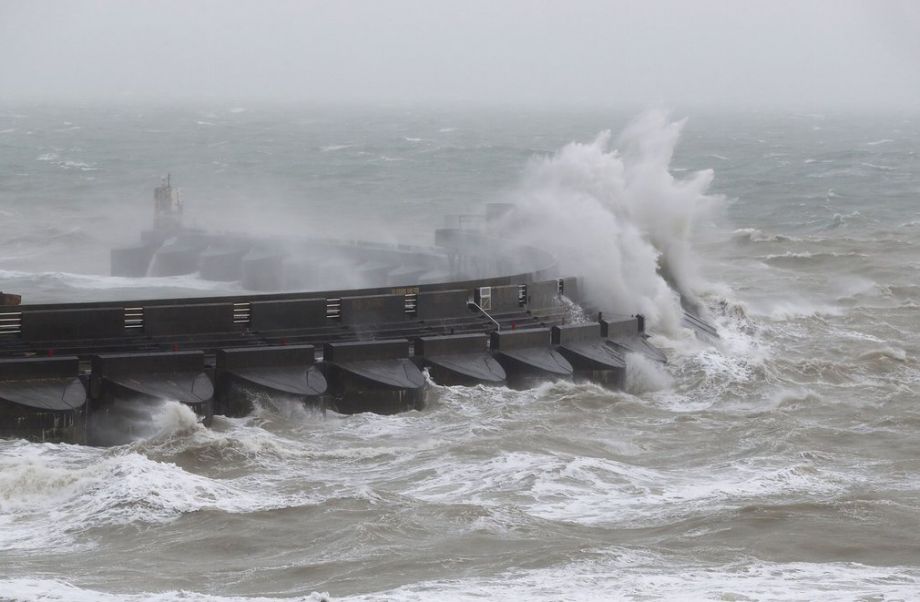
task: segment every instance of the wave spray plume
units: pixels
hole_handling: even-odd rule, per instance
[[[666,111],[649,111],[628,125],[618,140],[619,149],[611,148],[611,133],[605,130],[590,143],[571,142],[552,156],[531,161],[519,188],[513,195],[515,209],[507,218],[515,223],[505,225],[505,231],[514,232],[524,242],[545,248],[558,256],[562,272],[583,275],[587,301],[605,312],[624,314],[642,313],[662,333],[677,332],[681,317],[681,300],[696,306],[703,285],[698,259],[692,248],[694,226],[721,202],[721,197],[706,194],[714,176],[711,170],[699,171],[684,179],[676,179],[668,169],[685,120],[671,121]]]

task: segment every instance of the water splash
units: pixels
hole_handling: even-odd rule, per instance
[[[550,157],[531,162],[519,190],[513,195],[517,209],[504,219],[513,220],[505,230],[518,233],[523,242],[547,249],[558,256],[563,272],[583,275],[588,302],[605,311],[628,314],[643,313],[658,330],[674,332],[680,328],[681,298],[695,303],[703,284],[692,243],[695,224],[721,202],[721,197],[705,194],[714,176],[710,169],[677,180],[670,172],[670,162],[685,121],[671,121],[664,111],[651,111],[639,117],[625,129],[618,141],[619,150],[612,148],[610,131],[605,131],[590,143],[572,142]]]

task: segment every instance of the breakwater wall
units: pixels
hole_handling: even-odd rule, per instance
[[[590,378],[609,386],[621,386],[625,369],[625,344],[642,338],[640,319],[623,319],[604,337],[605,322],[573,327],[564,298],[578,298],[578,281],[574,278],[535,280],[531,273],[503,277],[412,286],[299,293],[254,294],[187,299],[154,299],[142,301],[8,306],[0,308],[0,434],[37,440],[108,443],[113,432],[129,436],[133,422],[144,408],[166,400],[184,402],[208,424],[214,414],[245,415],[261,393],[345,413],[369,411],[387,413],[424,408],[428,386],[423,370],[438,384],[528,386],[537,379]]]

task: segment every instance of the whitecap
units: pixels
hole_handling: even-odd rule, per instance
[[[131,446],[105,449],[74,446],[13,442],[0,447],[0,548],[9,550],[84,549],[93,547],[94,543],[85,533],[90,528],[109,525],[153,524],[171,521],[186,513],[209,509],[233,513],[244,513],[303,505],[320,501],[303,492],[283,493],[265,485],[267,479],[246,477],[233,480],[217,480],[189,472],[172,463],[154,460],[136,451]],[[181,425],[183,420],[176,420],[173,425]]]
[[[891,166],[875,164],[868,162],[861,162],[860,164],[863,166],[875,169],[882,171],[894,171],[897,169]]]
[[[828,602],[875,600],[913,600],[920,591],[920,571],[910,566],[872,566],[851,562],[772,562],[743,556],[732,562],[722,563],[691,562],[646,550],[622,547],[593,552],[588,558],[560,562],[546,567],[508,570],[496,573],[463,575],[406,584],[389,590],[344,597],[343,602],[374,602],[378,601],[411,602],[433,599],[455,602],[506,601],[527,600],[537,602],[564,600],[571,602],[592,602],[598,600],[680,600],[691,601],[718,600],[768,600],[783,602],[806,600]]]
[[[625,391],[637,395],[645,393],[667,389],[673,385],[673,379],[663,364],[647,358],[643,354],[629,353],[626,359],[626,374]]]
[[[757,228],[740,228],[733,231],[732,236],[736,241],[753,243],[762,242],[787,242],[796,240],[787,236],[772,234],[768,234]]]
[[[333,599],[326,593],[314,593],[296,598],[285,597],[279,598],[207,594],[180,590],[133,593],[110,593],[81,587],[65,580],[25,577],[18,578],[0,578],[0,595],[5,600],[12,602],[41,602],[56,601],[79,602],[279,602],[283,600],[293,602],[329,602]]]

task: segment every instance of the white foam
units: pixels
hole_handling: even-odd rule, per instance
[[[905,362],[907,359],[907,352],[903,349],[899,347],[891,345],[886,345],[868,350],[861,353],[858,359],[862,361],[873,360],[892,360],[898,362]]]
[[[673,383],[673,379],[664,365],[659,362],[646,358],[643,354],[629,353],[626,359],[626,380],[625,387],[628,392],[636,395],[670,388]]]
[[[644,314],[653,328],[666,331],[679,330],[681,311],[678,295],[668,283],[693,300],[701,280],[692,243],[695,223],[721,202],[721,198],[705,194],[713,178],[712,171],[701,171],[679,181],[668,170],[684,121],[671,122],[664,112],[654,111],[641,116],[627,127],[618,141],[621,150],[612,150],[610,132],[603,132],[593,142],[568,144],[551,157],[532,161],[518,190],[513,196],[517,209],[506,217],[514,225],[507,228],[523,241],[548,250],[558,257],[562,271],[583,275],[588,302],[608,313]]]
[[[732,233],[732,237],[739,242],[788,242],[794,240],[793,238],[781,235],[769,234],[765,233],[761,230],[756,228],[739,228]]]
[[[294,598],[226,596],[180,591],[113,594],[77,586],[66,581],[37,578],[0,578],[0,589],[5,600],[13,602],[275,602],[283,599],[301,602],[370,602],[383,600],[395,602],[418,602],[432,600],[451,602],[514,601],[519,600],[589,602],[597,600],[685,600],[689,602],[719,600],[755,600],[835,602],[874,600],[914,600],[920,595],[920,570],[905,566],[874,566],[843,562],[770,562],[743,557],[733,562],[722,564],[676,561],[666,555],[626,548],[615,548],[594,553],[591,557],[544,567],[459,575],[449,578],[419,581],[384,591],[332,598],[326,593],[314,593]]]
[[[788,298],[767,300],[751,306],[754,314],[778,322],[817,316],[836,316],[843,315],[843,310],[837,306],[806,299],[799,296],[790,294]]]
[[[102,450],[89,447],[11,442],[0,447],[0,549],[31,550],[86,548],[94,544],[83,533],[92,527],[141,523],[152,524],[170,521],[185,513],[208,509],[239,513],[302,505],[316,501],[303,493],[287,494],[263,487],[259,479],[216,480],[188,472],[172,463],[154,460],[136,450],[145,448],[132,446]]]
[[[430,502],[474,504],[489,508],[512,505],[520,511],[539,518],[590,525],[649,526],[739,507],[773,497],[787,499],[803,496],[839,494],[852,482],[849,476],[826,470],[819,471],[807,460],[792,464],[781,458],[749,458],[687,467],[653,468],[603,457],[575,456],[556,452],[514,451],[483,458],[451,458],[451,462],[440,462],[417,468],[404,493]]]
[[[620,548],[593,554],[591,558],[541,568],[509,570],[492,574],[466,576],[415,583],[385,591],[342,598],[351,602],[443,600],[449,602],[508,601],[527,600],[537,601],[654,600],[708,601],[717,600],[755,600],[836,602],[872,600],[914,600],[920,595],[920,571],[912,567],[869,566],[853,563],[768,562],[745,558],[726,564],[675,562],[669,557],[640,550]]]
[[[563,294],[558,298],[562,301],[566,324],[582,324],[595,323],[597,322],[587,316],[582,306],[573,301]]]
[[[195,430],[204,428],[198,417],[189,406],[177,401],[162,401],[152,406],[148,403],[143,404],[148,410],[145,414],[145,424],[136,426],[140,427],[139,434],[139,439],[163,439],[191,433]]]
[[[860,165],[874,169],[882,171],[894,171],[897,169],[893,167],[885,165],[876,164],[868,162],[861,162]]]
[[[332,600],[327,593],[314,593],[296,598],[277,598],[242,596],[225,596],[206,594],[180,590],[152,593],[108,593],[96,590],[81,588],[66,581],[36,578],[16,578],[12,579],[0,579],[0,599],[11,602],[50,602],[54,601],[65,602],[274,602],[280,600],[296,602],[326,602]]]

